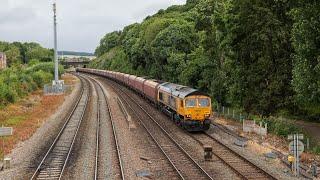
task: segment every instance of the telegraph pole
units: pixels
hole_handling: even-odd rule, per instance
[[[57,29],[56,14],[56,3],[53,4],[54,20],[54,57],[55,69],[54,80],[55,82],[53,83],[57,84],[59,80],[58,73],[58,59],[57,44]]]

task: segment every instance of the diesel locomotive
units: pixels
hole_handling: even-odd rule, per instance
[[[124,85],[134,90],[140,94],[158,107],[174,121],[177,125],[182,127],[188,131],[204,131],[209,129],[210,125],[210,121],[209,119],[212,114],[211,103],[211,98],[206,94],[195,89],[189,87],[176,84],[168,82],[160,82],[156,80],[150,79],[145,78],[119,72],[85,68],[76,68],[77,72],[81,72],[88,73],[105,77],[115,81]]]

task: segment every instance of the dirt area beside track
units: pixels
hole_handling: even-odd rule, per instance
[[[43,155],[44,150],[48,147],[54,136],[64,122],[64,118],[69,110],[69,109],[78,95],[80,91],[80,84],[78,79],[72,75],[67,74],[61,77],[65,82],[66,85],[71,85],[71,89],[63,95],[49,96],[44,96],[42,90],[38,90],[20,101],[5,108],[0,111],[0,122],[7,126],[13,127],[13,136],[7,137],[5,140],[5,151],[6,157],[10,157],[12,159],[11,164],[11,168],[0,172],[0,179],[24,179],[29,178],[28,173],[32,173],[34,167],[33,163],[40,160]]]

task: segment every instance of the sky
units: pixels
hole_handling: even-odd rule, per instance
[[[119,30],[128,25],[137,22],[141,22],[146,16],[154,14],[160,9],[165,9],[172,5],[185,4],[186,0],[1,0],[0,9],[0,41],[6,41],[11,42],[15,41],[26,42],[38,42],[43,46],[49,48],[53,48],[53,15],[52,6],[53,2],[57,2],[58,40],[58,49],[63,50],[93,52],[99,43],[100,39],[107,33],[112,31]]]

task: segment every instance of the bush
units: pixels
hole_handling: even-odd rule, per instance
[[[50,82],[53,78],[54,70],[54,63],[39,63],[27,68],[19,67],[12,67],[2,71],[0,71],[0,107],[4,107],[10,103],[13,103],[20,98],[24,97],[29,93],[41,87],[46,83]],[[59,68],[59,73],[63,73],[65,71],[61,65]]]
[[[41,70],[38,71],[32,74],[32,77],[34,81],[37,85],[39,88],[43,86],[44,84],[48,82],[53,78],[52,74],[45,72],[44,72]]]
[[[271,132],[271,133],[279,136],[286,137],[290,134],[302,132],[301,128],[300,128],[293,123],[293,121],[282,119],[270,118],[263,121],[268,123],[268,131]]]
[[[10,88],[7,84],[3,83],[0,82],[0,106],[4,106],[10,103],[12,103],[16,101],[18,95],[17,94],[14,90]]]
[[[316,146],[312,148],[312,152],[316,154],[319,154],[320,156],[320,145],[316,145]]]
[[[27,68],[26,71],[26,73],[31,73],[36,72],[40,70],[44,71],[45,72],[50,72],[48,73],[54,74],[54,63],[52,62],[47,62],[45,63],[40,63]],[[60,75],[64,73],[64,69],[62,65],[59,65],[59,75]]]

